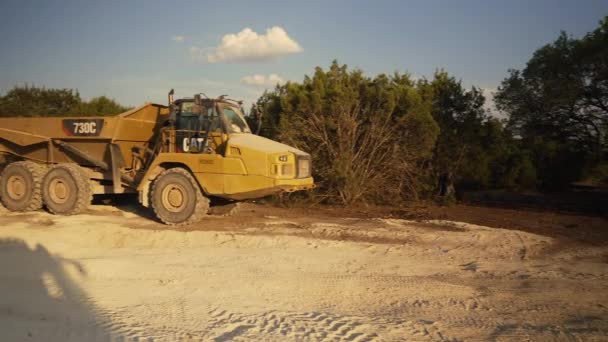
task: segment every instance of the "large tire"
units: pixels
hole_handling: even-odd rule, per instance
[[[51,213],[65,215],[74,215],[82,212],[87,209],[92,200],[92,192],[89,180],[84,171],[79,165],[69,163],[58,164],[49,169],[42,183],[42,191],[44,203],[46,207]]]
[[[5,167],[0,176],[0,198],[4,206],[11,211],[33,211],[42,208],[41,181],[45,170],[43,166],[30,161],[20,161],[11,163]]]
[[[207,213],[209,209],[209,199],[203,195],[197,183],[188,171],[182,168],[172,168],[162,172],[154,181],[150,193],[150,203],[158,219],[164,223],[170,225],[183,225],[200,221]]]

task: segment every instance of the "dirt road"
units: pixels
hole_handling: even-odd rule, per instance
[[[22,214],[0,212],[0,330],[3,341],[51,341],[120,340],[148,341],[311,340],[346,341],[505,341],[604,341],[608,339],[608,245],[589,232],[608,229],[605,219],[588,219],[583,226],[555,226],[560,222],[538,222],[542,230],[521,222],[514,229],[495,221],[492,227],[441,220],[418,222],[395,218],[376,218],[351,212],[303,210],[293,211],[249,205],[233,218],[214,217],[184,230],[168,230],[127,206],[120,210],[110,206],[96,205],[85,215],[62,217],[41,212]],[[546,232],[572,232],[552,235]],[[588,238],[577,241],[578,234]]]

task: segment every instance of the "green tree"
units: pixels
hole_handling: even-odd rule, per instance
[[[314,158],[313,169],[318,185],[318,192],[331,201],[347,204],[359,201],[379,203],[393,202],[416,197],[421,191],[425,191],[425,163],[430,157],[438,132],[438,128],[430,113],[431,104],[420,93],[408,75],[379,75],[373,78],[366,77],[360,70],[350,70],[334,61],[327,72],[318,67],[312,77],[306,76],[302,83],[288,83],[264,94],[257,104],[263,113],[263,134],[280,140],[310,152]]]
[[[9,91],[5,95],[0,97],[0,117],[10,117],[14,116],[25,117],[54,116],[58,116],[68,114],[82,102],[78,92],[70,89],[48,89],[43,87],[29,86],[25,86],[17,86]]]
[[[519,190],[528,189],[536,189],[537,181],[536,169],[527,150],[522,148],[518,141],[513,138],[513,134],[506,128],[504,122],[495,118],[490,117],[483,124],[481,132],[480,142],[483,152],[484,158],[487,162],[485,170],[489,176],[488,182],[484,184],[483,188]]]
[[[90,116],[113,115],[126,111],[128,108],[119,104],[114,100],[104,96],[96,97],[88,101],[83,101],[78,92],[71,89],[55,89],[25,85],[27,86],[17,86],[7,92],[4,96],[0,96],[0,117],[23,117],[64,116],[68,115],[85,116]]]
[[[511,70],[499,89],[496,97],[497,107],[509,115],[509,127],[529,151],[540,177],[542,189],[558,189],[583,176],[587,170],[605,162],[608,151],[608,143],[606,135],[608,128],[608,17],[607,16],[594,31],[577,40],[563,33],[553,42],[537,50],[523,70]]]
[[[473,87],[468,91],[463,87],[461,82],[450,76],[444,71],[436,72],[432,81],[423,80],[419,82],[419,87],[424,90],[424,94],[432,102],[431,113],[441,130],[433,151],[433,168],[439,189],[438,193],[442,196],[452,196],[454,186],[464,186],[470,188],[481,188],[489,186],[492,177],[489,157],[485,151],[491,141],[484,141],[484,123],[487,119],[484,107],[485,100],[480,89]]]
[[[96,116],[113,115],[121,113],[127,111],[128,107],[123,106],[119,104],[114,100],[101,95],[100,97],[95,97],[88,101],[84,101],[74,108],[71,114],[82,116]]]

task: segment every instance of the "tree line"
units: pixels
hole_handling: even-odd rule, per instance
[[[72,89],[56,89],[26,85],[15,87],[2,96],[0,96],[0,117],[31,117],[75,115],[80,116],[93,116],[114,115],[128,110],[128,108],[119,104],[114,100],[104,96],[97,97],[93,98],[88,101],[83,100],[78,92]]]
[[[466,90],[461,82],[444,71],[438,71],[432,79],[415,80],[408,74],[379,75],[367,78],[360,70],[351,70],[335,61],[328,70],[317,68],[312,76],[306,76],[302,82],[290,82],[264,94],[255,105],[262,114],[263,124],[261,134],[297,147],[312,154],[317,187],[316,198],[346,204],[360,201],[379,204],[434,197],[451,198],[460,187],[471,189],[530,187],[535,176],[530,162],[518,148],[517,141],[506,128],[504,123],[488,115],[484,107],[485,99],[481,90],[475,87]]]
[[[415,79],[406,73],[380,74],[372,77],[334,61],[328,69],[318,67],[300,82],[289,82],[264,93],[252,108],[262,120],[261,135],[284,142],[311,153],[317,189],[308,195],[319,201],[346,204],[358,202],[385,204],[424,198],[451,200],[459,191],[493,189],[556,191],[564,190],[573,184],[596,186],[608,186],[608,16],[595,29],[579,39],[563,33],[554,41],[538,49],[522,70],[510,70],[495,94],[496,105],[506,118],[500,120],[487,111],[482,90],[475,86],[468,88],[446,71],[438,70],[431,78]],[[104,96],[83,101],[77,91],[69,89],[49,89],[30,86],[14,87],[0,98],[0,116],[113,115],[128,109]]]
[[[313,168],[317,184],[317,198],[347,204],[359,201],[375,203],[390,203],[419,198],[451,198],[457,190],[501,189],[555,191],[564,190],[576,182],[581,185],[608,186],[608,20],[606,16],[595,30],[580,38],[575,38],[563,33],[554,41],[537,50],[522,70],[510,70],[495,94],[496,106],[508,119],[500,120],[490,115],[484,106],[486,100],[478,87],[466,89],[461,81],[440,70],[430,79],[415,80],[408,74],[365,76],[361,70],[352,70],[334,61],[327,71],[319,67],[301,82],[289,82],[265,93],[254,106],[262,113],[262,134],[311,152],[314,159]]]

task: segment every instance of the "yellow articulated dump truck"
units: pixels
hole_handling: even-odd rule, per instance
[[[225,215],[233,212],[241,200],[257,198],[281,192],[291,192],[313,188],[310,155],[295,148],[252,134],[241,110],[241,103],[224,97],[212,99],[199,95],[174,101],[172,90],[169,94],[169,105],[147,104],[115,116],[101,117],[0,118],[0,198],[5,207],[13,211],[37,210],[45,206],[51,213],[67,215],[77,214],[87,208],[94,194],[112,194],[137,193],[141,205],[152,208],[160,221],[172,225],[186,224],[198,221],[208,214]]]

